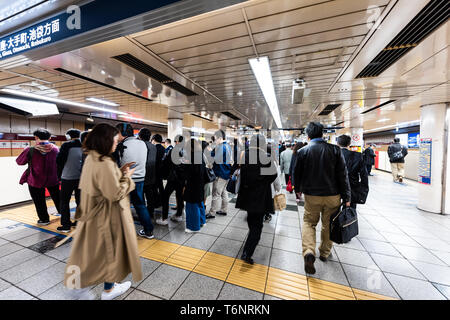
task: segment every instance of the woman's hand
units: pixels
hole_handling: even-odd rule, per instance
[[[131,177],[134,173],[136,169],[136,168],[131,169],[128,167],[127,166],[125,171],[123,171],[124,176]]]
[[[135,162],[130,162],[128,163],[127,163],[120,168],[121,171],[125,174],[125,173],[131,166],[135,164]]]

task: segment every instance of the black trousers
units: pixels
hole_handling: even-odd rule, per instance
[[[263,227],[263,222],[265,213],[248,212],[247,221],[249,229],[249,233],[242,253],[248,257],[252,257],[253,254],[259,242],[261,235]]]
[[[144,193],[146,201],[147,209],[152,219],[154,216],[154,211],[157,206],[157,204],[161,203],[161,198],[162,197],[158,196],[158,192],[156,184],[147,184],[149,185],[144,185]]]
[[[367,168],[367,173],[370,175],[372,169],[372,165],[367,164],[366,166]]]
[[[61,225],[67,228],[71,227],[70,212],[70,200],[73,193],[75,190],[75,198],[77,206],[81,205],[80,204],[80,189],[78,189],[79,184],[79,180],[66,180],[62,179],[61,182],[60,203]]]
[[[183,208],[184,208],[183,193],[183,186],[177,181],[168,181],[164,190],[163,197],[162,210],[163,208],[162,219],[164,220],[168,218],[169,200],[171,195],[175,190],[176,194],[177,210],[176,216],[182,216]]]
[[[46,222],[50,221],[49,216],[47,209],[45,194],[45,188],[36,188],[29,185],[29,190],[36,209],[39,220]],[[51,187],[47,187],[53,201],[57,210],[60,214],[60,198],[59,185]]]
[[[156,183],[156,189],[157,191],[155,208],[157,208],[161,206],[162,205],[162,201],[165,189],[164,190],[163,179],[161,178],[157,178]]]
[[[357,203],[351,202],[350,207],[354,208],[355,209],[356,209]]]
[[[290,175],[289,174],[285,174],[285,178],[286,184],[287,186],[289,181]]]

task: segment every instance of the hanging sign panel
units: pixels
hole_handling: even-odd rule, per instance
[[[431,183],[431,168],[432,146],[432,139],[430,138],[423,138],[425,139],[420,139],[420,149],[419,168],[419,172],[418,174],[420,183],[430,185]]]

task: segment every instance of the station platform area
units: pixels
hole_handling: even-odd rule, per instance
[[[247,233],[246,213],[235,208],[235,198],[230,201],[228,215],[209,220],[198,234],[185,234],[184,222],[169,222],[169,226],[155,226],[155,240],[138,239],[144,279],[138,283],[133,283],[129,291],[116,299],[137,300],[279,300],[416,300],[445,300],[450,298],[450,216],[432,214],[417,209],[417,182],[408,180],[403,184],[393,183],[391,175],[377,170],[370,178],[370,190],[367,204],[358,206],[359,235],[346,244],[334,246],[330,259],[326,262],[316,260],[316,274],[306,276],[301,251],[302,220],[304,211],[301,201],[298,206],[293,194],[287,194],[288,201],[286,210],[274,214],[270,222],[264,223],[262,237],[254,255],[255,265],[248,265],[239,259]],[[36,225],[37,218],[33,204],[0,211],[0,300],[62,300],[70,299],[62,284],[66,260],[70,256],[71,242],[66,243],[55,250],[53,245],[66,235],[58,234],[59,217],[51,215],[51,225],[44,227]],[[98,297],[104,287],[100,284],[92,289]],[[56,212],[49,200],[49,212]],[[320,242],[320,231],[316,235]]]

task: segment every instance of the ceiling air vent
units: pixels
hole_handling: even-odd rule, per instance
[[[223,112],[221,112],[221,113],[230,118],[234,120],[241,120],[241,119],[231,113],[227,111]]]
[[[112,57],[112,58],[117,60],[156,80],[164,85],[173,89],[187,96],[197,96],[198,94],[183,86],[167,76],[132,55],[127,53],[128,54],[124,54]]]
[[[362,114],[364,114],[370,112],[374,110],[382,107],[391,103],[395,102],[397,100],[390,100],[388,101],[387,101],[381,104],[371,108],[361,113]]]
[[[446,0],[431,0],[415,17],[377,56],[358,74],[356,78],[360,78],[377,77],[402,57],[410,50],[415,47],[424,39],[448,19],[449,11],[450,1]]]
[[[202,119],[210,122],[212,122],[214,121],[210,119],[196,114],[195,113],[191,113],[191,115]]]
[[[342,104],[330,104],[326,106],[319,114],[319,116],[326,115],[328,115]]]

